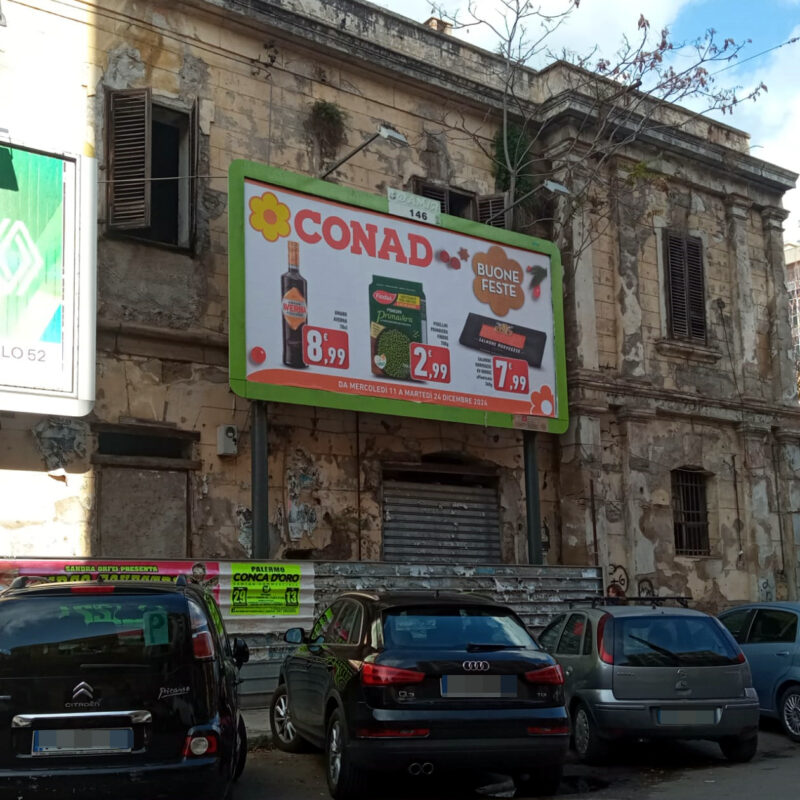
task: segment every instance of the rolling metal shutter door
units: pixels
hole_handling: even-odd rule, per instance
[[[422,563],[501,563],[500,543],[499,503],[496,489],[492,488],[386,480],[383,487],[383,560],[391,562]]]

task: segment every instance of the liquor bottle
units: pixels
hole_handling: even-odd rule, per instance
[[[288,271],[281,276],[281,285],[283,328],[283,363],[287,366],[294,368],[303,368],[307,366],[303,359],[303,329],[307,321],[307,281],[299,274],[299,242],[288,241]]]

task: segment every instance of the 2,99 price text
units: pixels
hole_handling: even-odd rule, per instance
[[[418,343],[412,343],[410,348],[411,364],[411,377],[417,380],[449,383],[451,378],[450,367],[450,352],[448,348]]]

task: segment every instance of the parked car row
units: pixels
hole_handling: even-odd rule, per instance
[[[599,763],[616,743],[639,738],[703,739],[717,742],[725,758],[746,763],[756,754],[760,714],[779,716],[788,735],[800,742],[800,649],[797,644],[799,604],[745,606],[716,617],[654,598],[643,605],[601,600],[558,614],[535,639],[513,611],[489,599],[463,594],[346,592],[323,612],[309,633],[297,627],[288,631],[285,640],[299,646],[284,662],[269,714],[277,747],[297,753],[309,744],[324,749],[329,790],[335,799],[367,796],[369,778],[379,771],[403,769],[416,776],[458,765],[511,773],[522,791],[543,796],[556,793],[570,736],[580,759]]]
[[[800,648],[797,640],[800,603],[759,603],[729,609],[718,618],[655,598],[641,604],[599,598],[560,613],[534,638],[515,611],[491,599],[462,592],[347,592],[325,609],[309,631],[292,627],[284,638],[298,647],[284,660],[269,712],[275,745],[292,753],[312,745],[324,750],[328,785],[334,800],[371,796],[370,778],[379,772],[402,770],[419,777],[455,767],[509,773],[524,794],[555,794],[570,740],[581,760],[600,762],[614,745],[637,737],[715,740],[729,761],[746,762],[756,753],[759,715],[778,717],[789,738],[800,742]],[[238,703],[239,669],[250,657],[246,643],[229,637],[213,595],[180,579],[175,585],[103,581],[50,583],[22,578],[0,594],[0,796],[36,797],[43,791],[77,794],[98,790],[121,797],[172,797],[178,787],[196,797],[228,799],[245,764],[248,738]]]

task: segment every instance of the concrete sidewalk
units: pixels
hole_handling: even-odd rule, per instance
[[[256,748],[267,748],[271,746],[272,736],[269,723],[269,712],[267,708],[261,708],[257,709],[244,709],[242,713],[247,729],[248,745],[248,749],[252,750]]]

